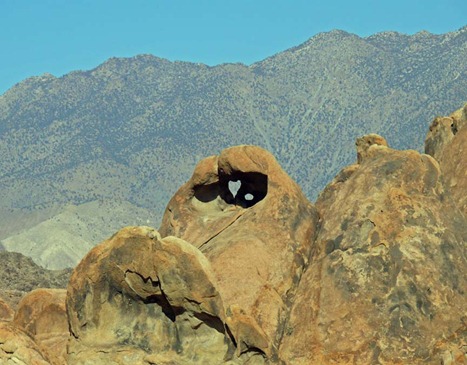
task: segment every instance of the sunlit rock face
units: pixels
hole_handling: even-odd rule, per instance
[[[459,336],[465,336],[465,316],[467,311],[465,270],[466,262],[467,222],[442,184],[440,167],[432,157],[413,151],[398,151],[388,148],[385,141],[373,136],[364,137],[357,141],[358,163],[344,169],[323,191],[316,204],[322,220],[312,257],[300,283],[292,304],[292,309],[280,350],[280,357],[288,364],[439,364],[445,356],[463,358]]]
[[[35,341],[47,354],[53,364],[58,364],[62,365],[66,364],[66,347],[68,340],[69,331],[65,305],[66,293],[66,289],[36,289],[25,295],[19,303],[13,320],[13,324],[30,335]]]
[[[146,227],[126,227],[108,240],[97,246],[84,258],[75,270],[68,285],[67,307],[72,335],[69,346],[68,364],[87,364],[92,361],[97,364],[183,364],[194,363],[217,364],[227,359],[234,348],[225,328],[225,313],[222,300],[214,284],[213,274],[207,260],[196,248],[182,240],[172,237],[162,239],[156,230]]]
[[[74,271],[68,287],[67,306],[71,335],[68,350],[68,364],[84,364],[90,360],[100,364],[132,364],[136,363],[161,364],[262,364],[279,360],[277,351],[292,297],[309,257],[318,222],[316,210],[306,199],[299,188],[280,167],[272,155],[258,147],[240,146],[225,150],[219,156],[205,159],[196,168],[191,180],[180,189],[169,204],[159,233],[148,227],[127,227],[89,252]]]
[[[262,334],[263,339],[254,345],[265,353],[269,359],[274,357],[282,334],[290,303],[302,273],[309,260],[318,222],[317,211],[304,196],[297,184],[285,173],[270,153],[256,146],[237,146],[222,151],[219,155],[207,158],[198,164],[191,179],[181,187],[168,204],[160,230],[162,236],[172,235],[182,238],[196,247],[206,256],[212,266],[228,315],[240,308],[243,316]]]
[[[465,109],[434,123],[427,138],[427,151],[435,157],[412,150],[402,151],[391,149],[384,138],[373,133],[356,140],[357,162],[344,168],[322,192],[315,205],[311,204],[270,153],[256,146],[231,147],[203,160],[196,166],[191,179],[182,186],[168,203],[159,232],[149,227],[127,227],[91,250],[74,270],[66,294],[69,334],[65,362],[70,365],[113,364],[230,364],[330,365],[335,364],[465,364],[467,328],[466,258],[467,222],[465,215],[465,171],[451,162],[463,163],[463,157],[455,155],[465,147]],[[21,316],[24,329],[32,322],[25,312]],[[38,344],[31,338],[31,349]]]
[[[464,214],[467,215],[467,116],[467,103],[463,108],[459,109],[448,117],[443,117],[435,118],[430,127],[425,143],[425,151],[436,159],[439,163],[441,170],[444,183],[447,189],[451,192],[454,201]]]
[[[43,349],[36,343],[32,337],[12,323],[0,321],[0,364],[11,365],[21,364],[22,365],[55,365]]]

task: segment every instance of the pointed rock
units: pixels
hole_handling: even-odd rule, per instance
[[[454,200],[463,213],[467,216],[467,112],[467,103],[463,108],[456,111],[448,117],[440,117],[435,119],[430,127],[425,143],[425,151],[432,156],[439,162],[446,188],[450,191]]]
[[[419,364],[423,363],[438,364],[452,340],[460,337],[466,330],[467,299],[465,269],[466,265],[467,222],[446,194],[440,178],[440,169],[437,162],[428,155],[422,155],[415,151],[398,151],[385,147],[373,145],[366,150],[366,156],[357,164],[343,170],[321,195],[316,204],[322,219],[322,223],[310,263],[300,282],[280,350],[281,359],[290,365],[337,364]]]

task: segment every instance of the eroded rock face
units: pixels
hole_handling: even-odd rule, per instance
[[[439,162],[443,178],[446,188],[450,190],[454,200],[463,213],[467,216],[467,118],[467,104],[462,108],[455,112],[448,117],[438,117],[433,121],[425,142],[425,151],[432,156]]]
[[[175,195],[168,204],[160,230],[162,236],[177,236],[198,248],[207,258],[212,266],[227,313],[231,329],[245,340],[239,340],[245,348],[257,348],[264,352],[268,358],[274,359],[288,312],[288,308],[301,274],[309,259],[318,221],[317,211],[304,196],[297,184],[285,173],[271,154],[261,148],[253,146],[237,146],[222,151],[219,156],[212,156],[201,161],[196,167],[192,177]]]
[[[66,293],[66,289],[36,289],[25,295],[19,303],[13,322],[14,325],[28,333],[47,353],[54,364],[66,364],[66,346],[69,334],[68,322],[65,305]]]
[[[14,365],[18,364],[25,365],[55,365],[47,356],[37,343],[23,331],[11,323],[1,322],[0,320],[0,364],[5,365]]]
[[[67,308],[72,335],[69,346],[69,365],[86,364],[90,361],[99,364],[208,364],[231,363],[257,357],[251,364],[261,364],[263,357],[254,352],[247,353],[241,359],[234,357],[235,341],[227,331],[224,305],[216,286],[216,281],[208,261],[198,249],[184,241],[174,237],[161,238],[158,232],[148,227],[126,227],[108,240],[97,246],[85,257],[74,271],[70,280],[67,297]]]
[[[295,365],[334,364],[439,364],[453,354],[449,349],[465,342],[467,305],[465,268],[466,264],[467,222],[453,203],[441,182],[439,164],[430,156],[411,151],[397,151],[386,147],[384,142],[369,145],[359,157],[359,164],[345,168],[321,194],[316,204],[322,219],[322,223],[308,268],[303,275],[293,302],[291,314],[280,349],[280,356],[285,363]]]
[[[442,166],[431,156],[412,151],[394,151],[381,136],[373,134],[357,139],[357,163],[343,169],[322,193],[314,207],[268,152],[253,146],[232,147],[201,161],[188,182],[182,186],[168,204],[159,232],[147,227],[127,227],[92,250],[73,272],[67,292],[67,309],[71,334],[68,350],[68,364],[229,364],[329,365],[334,364],[460,364],[466,361],[467,326],[466,259],[467,221],[461,211],[466,194],[463,181],[465,171],[448,164],[463,147],[465,110],[453,115],[455,133],[447,135],[448,122],[438,123],[433,130],[431,147]],[[443,131],[443,137],[437,138],[436,128]]]

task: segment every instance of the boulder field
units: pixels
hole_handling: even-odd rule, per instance
[[[467,348],[467,154],[467,106],[449,116],[434,119],[426,140],[426,155],[413,150],[400,151],[390,148],[383,137],[373,134],[356,139],[357,162],[341,170],[322,192],[315,204],[311,203],[270,153],[256,146],[231,147],[198,163],[190,180],[180,187],[168,204],[160,227],[125,227],[91,250],[73,271],[67,290],[36,290],[24,296],[15,312],[0,300],[0,364],[52,364],[56,365],[123,364],[169,365],[176,364],[249,364],[317,365],[346,364],[465,364]]]

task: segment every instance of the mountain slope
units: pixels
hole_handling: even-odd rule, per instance
[[[0,210],[5,215],[11,210],[33,213],[39,209],[50,211],[71,203],[77,205],[98,200],[124,201],[160,214],[171,195],[188,178],[194,164],[203,157],[217,153],[228,145],[257,144],[273,152],[283,167],[302,187],[307,196],[313,199],[338,170],[355,159],[353,148],[356,137],[372,132],[384,135],[394,148],[422,147],[426,128],[433,116],[445,114],[460,107],[467,98],[467,26],[458,31],[442,35],[435,35],[424,32],[411,36],[390,32],[363,38],[341,31],[320,34],[300,45],[252,65],[225,64],[214,67],[183,62],[170,62],[147,54],[127,59],[111,59],[93,70],[73,72],[58,79],[48,74],[22,81],[0,97]],[[0,237],[4,238],[24,231],[8,229],[0,224]]]

